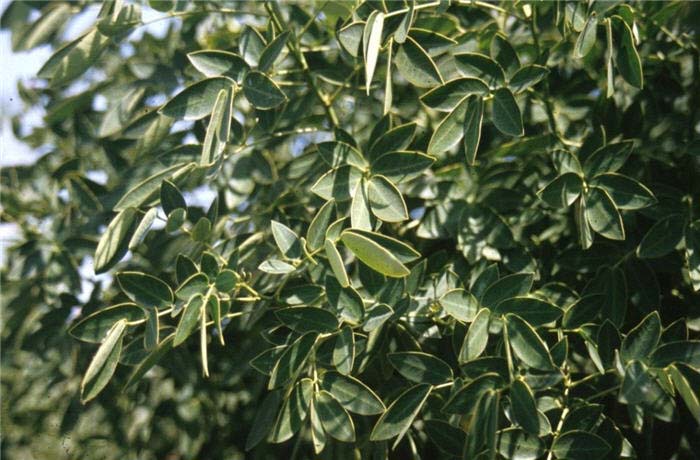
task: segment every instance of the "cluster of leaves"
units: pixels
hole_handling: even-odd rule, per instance
[[[206,2],[116,0],[94,5],[84,1],[16,1],[1,17],[17,51],[48,45],[56,49],[31,85],[18,87],[26,107],[45,108],[44,124],[29,129],[20,115],[13,122],[14,133],[31,147],[48,151],[34,163],[2,170],[2,221],[16,224],[22,239],[9,250],[3,271],[2,390],[3,453],[13,458],[59,458],[62,449],[79,458],[213,458],[344,457],[557,459],[690,458],[700,449],[700,126],[700,59],[696,3],[408,1]],[[64,44],[64,25],[73,15],[98,15],[84,34]],[[160,37],[146,26],[168,20]]]

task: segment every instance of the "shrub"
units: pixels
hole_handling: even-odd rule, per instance
[[[406,1],[326,2],[164,2],[13,2],[1,17],[17,51],[47,45],[55,50],[31,84],[20,84],[19,93],[27,110],[45,110],[41,126],[28,127],[22,115],[12,121],[17,137],[46,153],[30,165],[2,169],[2,219],[17,225],[22,238],[8,250],[3,274],[3,453],[9,458],[360,458],[508,458],[512,459],[693,458],[699,448],[700,394],[700,199],[698,3]],[[64,44],[73,17],[97,17],[83,34]]]

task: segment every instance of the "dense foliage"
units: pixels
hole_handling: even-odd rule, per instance
[[[117,0],[96,5],[85,1],[18,1],[9,5],[1,18],[17,52],[50,45],[55,51],[34,80],[18,88],[26,108],[45,108],[44,125],[27,129],[21,115],[12,121],[17,137],[46,153],[34,163],[2,170],[2,221],[17,224],[22,238],[8,251],[2,274],[2,455],[14,459],[101,458],[167,459],[296,458],[486,458],[535,459],[695,458],[700,449],[700,108],[699,3],[410,1],[206,2]],[[84,34],[66,43],[64,27],[77,15],[96,18]],[[168,24],[164,35],[151,32],[155,23]]]

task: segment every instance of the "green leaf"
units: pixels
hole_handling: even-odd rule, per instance
[[[592,322],[601,311],[604,300],[604,294],[591,294],[582,297],[566,309],[562,323],[564,327],[572,329],[579,327],[588,322]]]
[[[572,172],[568,172],[559,176],[546,185],[543,189],[538,192],[538,196],[548,205],[555,208],[568,207],[572,205],[580,195],[583,190],[583,182],[580,176]]]
[[[285,47],[291,31],[284,31],[272,40],[263,50],[260,56],[258,66],[258,70],[262,72],[266,72],[271,69],[276,60],[277,60]]]
[[[94,258],[94,270],[95,274],[104,273],[117,264],[126,253],[128,248],[128,242],[134,230],[134,224],[137,213],[136,209],[131,207],[127,207],[120,212],[116,216],[110,223],[105,232],[101,237],[96,248]]]
[[[252,66],[256,66],[265,47],[265,41],[261,35],[256,29],[250,25],[245,25],[241,34],[238,45],[240,55],[244,58],[247,63]]]
[[[518,70],[509,81],[508,85],[513,93],[517,94],[528,89],[536,84],[546,77],[549,71],[546,67],[534,64],[533,64],[522,67]]]
[[[469,77],[461,77],[449,81],[442,85],[438,86],[423,94],[420,98],[421,102],[427,106],[436,110],[450,112],[454,110],[465,97],[474,94],[484,96],[489,93],[489,87],[484,81],[477,78]]]
[[[199,294],[204,294],[207,290],[209,286],[209,279],[207,275],[201,272],[197,272],[182,282],[182,283],[175,293],[175,296],[179,299],[187,301],[193,296]]]
[[[408,181],[421,175],[425,169],[429,168],[434,162],[436,158],[416,152],[406,151],[396,151],[387,153],[379,157],[372,163],[371,168],[373,174],[384,176],[393,183],[400,183],[404,181]]]
[[[178,208],[186,208],[187,206],[186,202],[179,189],[171,182],[167,180],[164,180],[160,188],[160,197],[161,205],[166,215],[170,214],[174,210]]]
[[[465,384],[450,396],[442,409],[442,411],[448,414],[464,414],[471,415],[478,401],[486,391],[498,389],[503,386],[503,379],[497,374],[493,372],[483,372],[479,369],[479,375],[472,380]],[[481,358],[485,360],[490,358]]]
[[[594,11],[588,18],[583,29],[580,33],[575,44],[574,51],[574,56],[577,58],[585,58],[593,48],[596,41],[598,19]]]
[[[314,447],[314,451],[317,455],[325,448],[326,440],[326,434],[320,419],[317,412],[314,402],[312,398],[312,403],[310,407],[310,412],[311,434],[312,440]]]
[[[587,222],[594,231],[608,238],[615,240],[625,240],[625,233],[621,216],[610,196],[605,190],[594,187],[591,187],[586,197],[586,208],[585,213]]]
[[[100,33],[96,27],[92,27],[88,32],[58,49],[46,62],[37,73],[38,78],[49,79],[52,87],[61,86],[71,82],[85,73],[99,59],[110,43],[110,38]]]
[[[351,227],[357,229],[370,231],[372,228],[372,222],[370,206],[367,194],[366,180],[362,178],[355,188],[354,195],[351,204],[350,221],[351,219]]]
[[[337,36],[338,40],[343,49],[349,53],[353,57],[358,57],[362,43],[363,36],[363,32],[365,28],[362,22],[357,21],[351,23],[337,31]]]
[[[452,370],[448,364],[433,355],[420,352],[397,352],[387,354],[388,359],[391,364],[404,378],[417,383],[429,383],[435,385],[447,382],[453,379],[453,375]]]
[[[410,274],[410,272],[389,249],[369,237],[366,232],[360,232],[356,230],[346,230],[341,233],[341,239],[346,246],[352,251],[359,260],[363,262],[371,268],[387,276],[394,277],[404,277]],[[396,241],[397,245],[403,243]]]
[[[173,333],[159,343],[157,347],[150,352],[143,361],[140,362],[127,381],[124,387],[125,390],[141,379],[153,366],[159,362],[161,358],[165,355],[172,349],[174,335]]]
[[[245,76],[243,84],[243,92],[247,100],[257,109],[266,110],[275,108],[282,104],[287,100],[287,96],[283,93],[276,83],[263,73],[258,71],[250,71]]]
[[[171,179],[174,181],[188,173],[195,165],[195,163],[178,163],[163,170],[147,178],[136,185],[126,192],[114,207],[114,211],[122,211],[131,207],[137,207],[156,199],[163,180]]]
[[[286,308],[275,311],[275,315],[284,325],[297,332],[302,333],[313,332],[326,333],[335,332],[338,328],[339,324],[334,314],[327,310],[315,307],[305,307],[294,307]]]
[[[143,310],[133,303],[121,303],[92,313],[81,320],[69,329],[70,335],[79,340],[91,343],[101,343],[109,331],[116,322],[123,319],[127,321],[135,321],[144,319],[144,314]]]
[[[384,22],[384,13],[374,10],[369,16],[366,22],[362,36],[365,68],[365,81],[367,94],[369,96],[372,79],[374,74],[379,53],[381,46],[382,33]]]
[[[202,310],[204,307],[204,297],[200,294],[196,294],[190,298],[185,306],[181,316],[180,321],[177,327],[173,341],[173,346],[177,346],[184,342],[192,333],[194,331],[201,316]]]
[[[229,139],[233,111],[234,89],[233,86],[225,90],[220,91],[215,102],[211,117],[208,125],[202,149],[200,161],[200,165],[205,166],[209,166],[215,164],[219,159]]]
[[[293,272],[296,268],[292,265],[280,260],[276,259],[270,259],[262,262],[258,267],[258,269],[266,273],[279,275],[280,274],[285,274]]]
[[[159,113],[172,118],[188,120],[198,120],[210,115],[220,91],[229,89],[235,82],[231,79],[227,77],[215,77],[202,80],[187,87],[180,92],[159,109]]]
[[[514,421],[519,425],[527,432],[533,435],[537,436],[540,431],[539,421],[536,404],[533,393],[527,384],[522,380],[516,380],[511,383],[510,391],[511,413]]]
[[[466,104],[464,124],[464,147],[467,163],[471,164],[475,164],[479,143],[480,143],[484,104],[482,96],[476,95],[472,95],[467,98]]]
[[[533,328],[524,320],[515,314],[510,313],[505,316],[510,344],[515,355],[524,363],[528,366],[540,370],[552,370],[554,367],[548,348]]]
[[[326,239],[324,245],[325,252],[334,275],[341,286],[346,287],[350,285],[350,284],[343,260],[338,250],[335,245],[335,243],[328,239]]]
[[[393,315],[394,311],[389,305],[383,304],[379,304],[368,310],[362,329],[366,332],[370,332],[379,328]]]
[[[490,307],[495,307],[504,300],[524,295],[528,293],[532,287],[534,275],[531,273],[516,273],[510,275],[504,276],[488,286],[480,300],[482,305]]]
[[[319,178],[311,188],[311,191],[325,200],[329,200],[333,199],[337,202],[347,201],[351,199],[356,187],[362,176],[362,171],[359,169],[350,165],[344,165],[329,171]]]
[[[410,0],[408,3],[408,12],[403,16],[402,20],[397,29],[394,33],[394,39],[397,43],[402,44],[406,41],[410,29],[415,17],[415,8],[414,10],[415,2]]]
[[[401,194],[394,184],[384,177],[379,175],[372,176],[368,185],[368,197],[371,210],[374,215],[381,220],[387,222],[400,222],[408,219],[408,214],[405,203]]]
[[[158,308],[170,306],[173,302],[173,293],[169,286],[159,279],[150,275],[138,272],[122,272],[117,274],[117,279],[122,290],[136,303],[147,308]]]
[[[264,399],[255,413],[251,428],[248,434],[245,447],[248,452],[265,439],[275,423],[278,411],[283,401],[281,391],[272,391],[267,393]]]
[[[520,68],[520,61],[513,47],[503,35],[497,33],[492,38],[490,45],[490,54],[501,66],[504,69],[510,74],[512,74]]]
[[[355,356],[355,346],[354,335],[351,326],[344,326],[336,338],[334,346],[332,357],[333,364],[340,373],[347,375],[351,373],[353,367]]]
[[[401,151],[408,147],[411,143],[414,137],[416,128],[416,123],[408,123],[392,128],[383,134],[373,142],[369,150],[369,155],[370,159],[375,159],[388,152]]]
[[[539,326],[547,324],[557,320],[562,314],[562,310],[553,304],[535,297],[517,296],[500,301],[493,310],[494,314],[501,315],[505,315],[508,313],[515,313],[533,326]]]
[[[680,363],[669,367],[669,375],[676,389],[681,396],[689,410],[696,420],[700,422],[700,373],[691,367]]]
[[[557,459],[578,460],[589,460],[593,458],[602,458],[607,454],[610,449],[610,445],[602,438],[595,434],[578,430],[574,430],[562,434],[555,439],[552,447],[552,451]]]
[[[511,91],[506,88],[499,88],[493,92],[493,122],[497,129],[504,134],[517,137],[523,135],[524,131],[522,117],[520,110]]]
[[[597,176],[590,181],[590,185],[604,190],[608,193],[618,209],[629,210],[641,209],[652,205],[656,203],[656,199],[651,191],[639,182],[626,176],[614,173],[604,173]]]
[[[467,109],[471,109],[473,112],[478,109],[475,102],[471,102],[475,96],[471,95],[466,97],[460,101],[456,108],[443,119],[433,133],[426,152],[430,155],[437,155],[449,150],[458,144],[462,139],[466,130]],[[469,117],[475,117],[477,113],[470,113]]]
[[[606,96],[609,98],[614,95],[614,84],[613,61],[613,48],[612,25],[610,18],[607,18],[603,21],[605,22],[606,32],[607,55],[606,59],[607,75],[607,89]]]
[[[484,79],[490,85],[505,83],[505,73],[500,64],[491,58],[482,54],[476,53],[461,53],[454,55],[455,60],[458,71],[464,76],[469,77],[476,77]]]
[[[393,59],[400,74],[410,83],[415,86],[420,88],[431,87],[442,84],[443,80],[435,63],[425,50],[412,38],[408,36],[403,44],[400,44]]]
[[[685,216],[678,214],[672,214],[656,222],[645,235],[637,248],[636,253],[638,257],[644,259],[661,257],[673,251],[682,241],[684,236]]]
[[[340,314],[343,320],[347,321],[354,324],[361,322],[364,315],[364,305],[362,297],[356,290],[349,286],[343,286],[329,276],[326,280],[326,296],[330,305],[336,309]]]
[[[598,149],[589,156],[585,161],[583,165],[583,169],[586,177],[591,178],[604,173],[612,173],[617,171],[624,165],[632,151],[633,141],[624,141],[622,142],[608,144]]]
[[[116,368],[122,348],[123,335],[127,325],[127,319],[121,319],[116,322],[109,331],[92,359],[88,368],[81,382],[81,401],[84,403],[92,399],[99,394],[108,383],[112,376]]]
[[[289,259],[295,259],[301,257],[301,243],[297,234],[285,225],[279,222],[272,220],[271,223],[271,230],[275,241],[278,247],[284,256]]]
[[[508,460],[535,460],[543,456],[545,451],[544,443],[535,435],[532,435],[522,430],[515,428],[509,428],[500,432],[497,443],[498,453]]]
[[[488,337],[490,318],[490,311],[485,308],[480,310],[474,318],[468,329],[458,355],[458,361],[460,364],[469,362],[479,357],[485,351],[488,341]]]
[[[700,221],[699,219],[686,227],[685,234],[685,242],[686,250],[685,255],[692,287],[696,291],[700,291]]]
[[[666,343],[658,347],[650,356],[650,362],[653,367],[665,367],[670,364],[679,363],[683,363],[695,367],[700,367],[700,341],[696,340],[678,341]]]
[[[463,289],[453,289],[443,294],[439,300],[440,304],[447,314],[462,322],[470,322],[474,320],[479,308],[479,302],[471,293]]]
[[[355,442],[355,430],[353,420],[340,403],[327,391],[321,390],[316,396],[314,405],[321,423],[326,433],[339,441],[348,442]]]
[[[133,250],[139,246],[152,226],[156,218],[158,211],[155,207],[148,210],[137,227],[128,243],[128,249]]]
[[[671,422],[675,411],[675,407],[671,398],[657,380],[650,372],[644,364],[638,361],[631,361],[625,368],[624,376],[618,400],[623,403],[631,405],[639,406],[649,413],[664,421]],[[668,391],[673,391],[670,387]]]
[[[239,278],[237,274],[233,271],[229,269],[223,269],[217,276],[215,280],[215,287],[219,292],[226,293],[234,290],[237,282]]]
[[[298,376],[312,351],[318,337],[318,334],[314,332],[309,332],[300,337],[287,348],[278,361],[272,372],[268,386],[268,389],[273,389],[284,385],[293,380]]]
[[[360,169],[365,169],[367,166],[367,162],[359,151],[354,147],[344,142],[331,141],[316,144],[316,148],[319,155],[329,166],[336,168],[348,164]]]
[[[321,382],[320,387],[328,392],[347,410],[354,413],[362,415],[375,415],[381,413],[386,409],[380,398],[368,387],[365,384],[349,375],[344,375],[332,371],[324,372]]]
[[[631,29],[623,19],[618,16],[612,16],[611,19],[617,24],[616,28],[620,37],[620,42],[618,43],[616,57],[616,65],[621,76],[630,84],[638,88],[643,88],[643,77],[641,60],[634,43],[634,38]]]
[[[464,444],[466,440],[466,433],[461,429],[453,426],[443,420],[435,419],[423,421],[425,432],[439,450],[451,456],[457,457],[461,457]]]
[[[321,248],[325,241],[325,234],[332,219],[333,213],[335,209],[335,200],[330,200],[323,205],[318,211],[310,223],[307,231],[306,238],[308,249],[314,251]]]
[[[196,69],[207,77],[227,76],[238,82],[242,82],[243,76],[251,69],[245,61],[240,55],[226,51],[212,50],[199,50],[187,54],[189,60]]]
[[[299,381],[287,397],[278,414],[271,431],[268,436],[269,442],[276,443],[281,443],[291,438],[301,427],[310,407],[313,390],[313,384],[310,378],[306,378]]]
[[[396,442],[400,441],[411,425],[431,391],[432,387],[428,384],[417,384],[402,393],[388,408],[377,422],[372,431],[370,436],[370,440],[375,441],[387,440],[396,437]]]
[[[620,358],[624,364],[632,360],[646,360],[649,355],[655,350],[661,336],[661,322],[658,312],[654,311],[648,315],[634,328],[629,332],[623,341],[620,350]]]

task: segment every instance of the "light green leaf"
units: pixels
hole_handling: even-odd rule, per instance
[[[281,90],[274,81],[261,72],[257,71],[250,71],[245,76],[243,84],[243,92],[247,100],[256,108],[264,110],[272,109],[284,103],[288,98]]]
[[[370,206],[367,194],[367,188],[365,179],[363,177],[355,188],[354,194],[351,204],[350,218],[351,222],[351,227],[357,229],[371,231],[373,227]]]
[[[593,48],[596,41],[597,27],[598,19],[594,11],[588,18],[583,29],[580,33],[575,44],[574,51],[574,56],[577,58],[584,58]]]
[[[499,88],[494,92],[493,103],[493,122],[497,129],[506,135],[518,137],[524,135],[522,116],[519,108],[511,91],[506,88]]]
[[[430,393],[432,387],[428,384],[418,384],[405,391],[393,402],[379,419],[374,427],[370,436],[370,440],[375,441],[387,440],[397,436],[396,442],[400,441],[403,436],[409,428]]]
[[[197,325],[204,307],[204,299],[202,294],[196,294],[190,298],[185,307],[176,330],[173,342],[173,346],[177,346],[184,342],[192,333]]]
[[[344,165],[329,171],[319,178],[311,188],[312,192],[326,200],[334,199],[338,202],[346,201],[351,199],[356,187],[362,176],[362,171],[354,166],[348,165]]]
[[[92,27],[88,32],[60,48],[50,57],[37,73],[38,78],[50,79],[51,87],[56,87],[69,83],[82,75],[99,59],[110,43],[110,38],[100,33],[96,27]]]
[[[348,375],[351,373],[354,364],[355,354],[355,344],[354,335],[351,327],[346,325],[341,330],[337,336],[335,342],[332,357],[333,364],[341,374]]]
[[[314,251],[321,248],[324,243],[326,231],[331,221],[335,207],[335,200],[330,200],[325,203],[318,211],[309,225],[306,237],[307,245],[310,250]]]
[[[270,259],[262,262],[258,267],[258,269],[266,273],[273,274],[285,274],[293,272],[296,268],[294,266],[283,261],[276,259]]]
[[[477,358],[482,354],[486,347],[488,342],[488,334],[491,312],[485,308],[480,310],[474,318],[468,329],[458,355],[458,361],[461,365]]]
[[[389,353],[387,357],[392,366],[405,378],[416,383],[427,383],[435,385],[447,382],[453,379],[453,375],[452,370],[448,364],[433,355],[420,352],[397,352],[395,353]]]
[[[99,394],[108,383],[112,376],[117,366],[122,347],[123,335],[127,325],[127,319],[121,319],[116,322],[109,331],[104,340],[93,357],[87,370],[81,382],[81,401],[84,403],[92,399]]]
[[[415,86],[420,88],[431,87],[442,84],[443,80],[435,63],[425,50],[412,38],[408,36],[405,42],[399,46],[393,60],[400,74],[410,83]]]
[[[363,33],[363,45],[365,65],[365,79],[367,95],[369,96],[372,79],[374,74],[379,53],[381,46],[382,33],[384,22],[384,13],[374,10],[369,16],[365,25]]]
[[[397,29],[394,33],[394,39],[397,43],[402,44],[406,41],[412,24],[414,20],[415,14],[415,1],[412,0],[408,2],[408,12],[404,14],[402,20]]]
[[[471,105],[469,101],[472,96],[467,96],[458,104],[456,108],[443,119],[433,133],[426,152],[430,155],[437,155],[450,149],[458,144],[464,135],[465,129],[465,117],[467,108]]]
[[[350,283],[346,272],[344,263],[340,254],[333,241],[326,238],[324,245],[325,252],[332,270],[336,278],[342,287],[346,287],[350,285]]]
[[[349,53],[353,57],[358,57],[362,43],[363,36],[363,32],[365,28],[362,22],[357,21],[349,24],[338,31],[337,36],[339,42],[343,49]]]
[[[354,230],[346,230],[341,233],[341,239],[346,246],[352,251],[359,260],[363,262],[371,268],[387,276],[394,277],[404,277],[410,274],[410,271],[386,248],[375,241],[369,238],[364,234]]]
[[[484,79],[490,85],[505,83],[505,73],[500,64],[491,58],[482,54],[476,53],[461,53],[454,55],[455,60],[458,71],[464,76],[469,77],[476,77]]]
[[[187,56],[189,60],[196,69],[207,77],[227,76],[240,83],[245,75],[251,68],[240,55],[226,51],[212,50],[202,50],[189,53]]]
[[[111,222],[97,244],[94,257],[94,272],[97,274],[105,272],[117,264],[126,253],[128,248],[128,241],[134,229],[134,224],[137,213],[136,209],[127,206],[125,209],[121,210]]]
[[[408,214],[406,205],[400,192],[389,180],[380,175],[375,175],[371,177],[368,186],[368,198],[370,207],[372,212],[376,217],[385,222],[400,222],[408,219]]]
[[[271,224],[271,230],[275,241],[278,247],[284,256],[289,259],[295,259],[300,257],[302,249],[301,246],[301,242],[297,234],[287,226],[272,219]]]
[[[225,90],[220,91],[215,102],[211,117],[208,125],[202,149],[202,154],[200,160],[201,166],[208,166],[216,163],[224,149],[229,139],[233,111],[234,87],[232,86]]]
[[[158,211],[155,207],[148,210],[137,227],[128,244],[128,248],[131,250],[135,249],[141,243],[152,226],[152,225],[156,218]]]
[[[124,194],[114,207],[114,211],[122,211],[130,207],[137,207],[148,203],[156,198],[160,189],[163,180],[170,179],[174,181],[178,178],[184,175],[194,168],[195,163],[178,163],[163,170],[149,177],[136,185]]]
[[[344,142],[336,141],[329,141],[316,144],[316,148],[319,155],[329,166],[336,168],[348,164],[364,170],[367,166],[367,162],[359,151],[354,147]]]
[[[469,322],[473,321],[479,308],[479,302],[471,293],[463,289],[453,289],[443,294],[440,299],[440,304],[447,314],[462,322]]]

